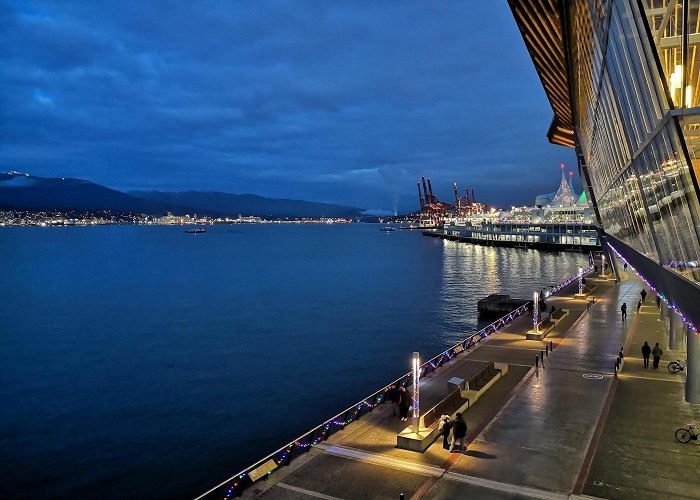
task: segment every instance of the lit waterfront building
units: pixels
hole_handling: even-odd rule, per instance
[[[492,209],[491,210],[459,215],[446,215],[439,223],[434,235],[471,243],[506,246],[591,251],[599,245],[597,230],[585,192],[579,196],[575,193],[569,177],[568,181],[562,164],[561,182],[557,190],[551,193],[537,196],[534,206],[514,207],[507,211]]]
[[[696,327],[700,322],[700,210],[698,202],[700,165],[700,0],[508,0],[509,4],[554,112],[554,118],[547,135],[552,143],[574,148],[577,154],[579,171],[605,243],[639,272],[664,297],[663,312],[671,317],[669,346],[678,350],[686,336],[688,359],[686,401],[700,404],[700,341]]]
[[[511,211],[501,211],[498,218],[500,222],[572,223],[579,223],[593,226],[594,221],[585,191],[577,196],[571,183],[571,171],[567,181],[563,165],[561,165],[562,172],[559,188],[551,193],[537,196],[534,205],[529,207],[512,207]]]

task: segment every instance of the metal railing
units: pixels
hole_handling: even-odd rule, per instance
[[[239,495],[256,481],[272,473],[278,468],[288,465],[293,459],[306,453],[313,447],[368,413],[385,401],[386,392],[391,385],[408,386],[412,381],[412,372],[408,372],[378,391],[356,403],[248,467],[199,496],[195,500],[210,498],[222,498],[229,499]],[[529,304],[524,304],[427,361],[421,365],[420,377],[426,376],[465,351],[523,314],[529,311]],[[577,275],[555,286],[544,294],[549,297],[577,279]],[[592,267],[584,269],[584,274],[591,271]]]

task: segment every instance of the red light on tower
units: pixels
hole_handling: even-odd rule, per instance
[[[573,171],[569,171],[569,176],[572,177],[573,175]]]
[[[560,164],[560,167],[563,171],[565,168],[565,164],[561,163],[563,164]]]

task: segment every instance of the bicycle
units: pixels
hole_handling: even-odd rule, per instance
[[[675,360],[677,361],[673,361],[668,364],[668,371],[673,374],[678,373],[684,371],[685,366],[682,364],[680,360]]]
[[[698,435],[695,431],[695,426],[688,424],[684,427],[680,428],[675,431],[675,436],[678,441],[682,443],[688,443],[692,440],[698,440]]]

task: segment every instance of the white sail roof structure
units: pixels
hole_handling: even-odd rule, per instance
[[[573,206],[578,200],[578,196],[574,193],[569,181],[567,181],[564,169],[564,165],[561,165],[562,172],[561,177],[560,185],[552,202],[551,205],[560,207]]]

